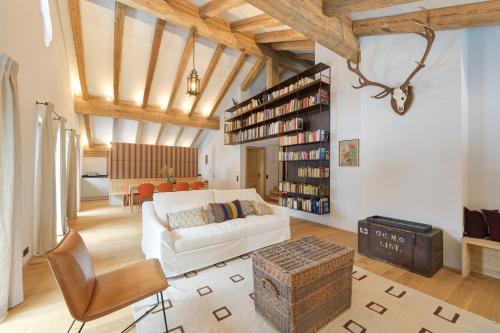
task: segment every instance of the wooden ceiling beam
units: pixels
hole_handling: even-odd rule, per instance
[[[231,30],[234,32],[249,32],[264,28],[279,26],[284,25],[280,21],[266,14],[262,14],[256,16],[235,21],[230,24]]]
[[[207,118],[193,115],[192,117],[188,117],[185,113],[180,110],[175,110],[171,113],[165,112],[158,107],[148,106],[145,110],[133,103],[121,101],[118,105],[112,103],[101,97],[89,96],[89,100],[84,100],[80,97],[75,97],[75,112],[84,115],[92,115],[110,117],[114,117],[124,119],[153,122],[161,124],[170,124],[180,126],[218,130],[220,126],[218,117]]]
[[[225,81],[216,98],[212,109],[207,118],[212,118],[217,110],[218,107],[231,85],[237,75],[241,69],[246,60],[248,56],[244,53],[241,53],[235,64],[232,69]]]
[[[295,54],[291,52],[287,51],[280,51],[279,53],[278,51],[279,59],[279,65],[284,68],[294,72],[299,73],[305,70],[314,65],[314,62],[309,61],[305,60],[297,59]]]
[[[166,126],[162,124],[160,127],[159,132],[158,130],[157,136],[155,142],[156,145],[159,145],[160,141],[164,131],[165,127]]]
[[[113,118],[112,138],[112,142],[118,142],[118,133],[119,119],[117,118]]]
[[[293,56],[297,59],[302,60],[315,61],[315,53],[297,53]]]
[[[190,147],[194,147],[196,142],[199,138],[200,136],[203,132],[203,130],[201,129],[199,129],[192,142],[190,146]]]
[[[116,105],[119,101],[119,91],[120,81],[121,67],[123,44],[123,34],[124,28],[125,10],[125,6],[119,2],[115,2],[115,8],[114,31],[114,43],[113,66],[113,88],[114,94],[113,101]]]
[[[80,4],[79,0],[68,0],[69,11],[72,30],[74,47],[75,49],[76,58],[79,77],[80,88],[83,99],[88,99],[89,94],[88,89],[86,75],[84,55],[84,46],[83,41],[81,21]]]
[[[83,119],[85,128],[88,145],[90,148],[94,147],[93,134],[91,123],[89,115],[85,114],[84,116],[83,114]]]
[[[183,81],[185,72],[193,50],[193,44],[196,38],[194,30],[192,29],[185,43],[181,58],[178,66],[172,89],[167,108],[167,112],[172,113],[174,108],[175,99],[178,91]]]
[[[435,31],[444,30],[468,28],[487,26],[495,26],[500,25],[500,1],[496,0],[440,8],[429,10],[430,16],[430,25]],[[378,35],[400,33],[408,33],[422,31],[421,27],[415,24],[415,20],[423,22],[427,21],[426,13],[422,10],[398,15],[366,19],[353,22],[353,32],[359,36]]]
[[[245,0],[250,4],[259,9],[288,26],[302,33],[310,39],[319,43],[332,51],[345,58],[357,59],[358,47],[359,47],[357,37],[353,34],[350,20],[346,17],[329,17],[323,14],[322,5],[320,1],[305,1],[283,0]]]
[[[286,29],[282,30],[260,33],[255,35],[255,39],[257,43],[269,43],[284,42],[297,41],[308,40],[308,38],[301,33],[293,29]]]
[[[182,135],[185,129],[185,127],[180,127],[177,134],[175,139],[174,142],[174,146],[177,146]]]
[[[198,104],[204,92],[219,61],[224,51],[225,47],[223,44],[218,44],[218,45],[212,57],[208,67],[202,79],[201,78],[200,89],[199,94],[195,98],[188,113],[188,116],[192,116],[195,111]]]
[[[231,9],[245,4],[245,0],[212,0],[200,7],[199,12],[200,10],[200,16],[204,18],[216,16],[225,12]]]
[[[274,57],[269,59],[266,61],[266,88],[268,89],[279,83],[279,59],[278,57]]]
[[[246,91],[250,87],[257,77],[261,71],[262,71],[266,64],[266,60],[262,58],[258,59],[257,59],[252,67],[242,82],[240,87],[242,91]]]
[[[141,137],[144,123],[142,121],[138,121],[138,126],[137,126],[135,142],[136,144],[140,144],[141,142]]]
[[[297,50],[314,51],[315,49],[315,44],[314,40],[311,40],[307,39],[309,40],[295,41],[282,42],[272,43],[271,45],[272,49],[279,51],[286,50]]]
[[[370,1],[362,0],[323,0],[323,11],[325,15],[330,16],[334,16],[340,14],[347,14],[355,12],[359,12],[384,8],[404,4],[411,3],[419,0],[368,0]]]
[[[155,28],[151,50],[146,82],[143,97],[142,108],[146,108],[148,103],[150,93],[155,71],[164,31],[166,23],[163,19],[157,19],[156,21]]]
[[[253,36],[246,33],[235,32],[231,31],[230,24],[217,17],[213,17],[205,19],[200,16],[198,7],[185,0],[171,0],[167,1],[161,0],[117,0],[133,8],[147,12],[156,17],[163,19],[168,23],[176,26],[188,29],[195,28],[198,35],[218,42],[236,50],[243,51],[251,55],[259,57],[266,56],[266,51],[257,45]]]

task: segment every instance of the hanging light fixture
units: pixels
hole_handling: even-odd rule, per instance
[[[195,50],[196,32],[194,28],[193,28],[191,32],[192,33],[193,47],[193,52],[192,50],[193,58],[193,68],[187,78],[187,94],[194,96],[198,95],[199,94],[200,84],[200,80],[198,76],[198,74],[195,67]]]

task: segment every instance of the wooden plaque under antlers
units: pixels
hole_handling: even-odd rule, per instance
[[[415,33],[425,38],[427,42],[427,45],[424,53],[420,61],[416,62],[417,66],[407,78],[402,85],[396,88],[392,87],[376,82],[368,80],[361,72],[359,68],[359,63],[353,65],[349,59],[347,62],[348,69],[358,75],[359,84],[358,86],[352,85],[353,88],[358,89],[367,86],[376,86],[384,89],[376,95],[371,98],[380,99],[385,97],[391,94],[391,108],[399,115],[404,115],[410,107],[413,101],[413,90],[411,84],[412,79],[425,65],[425,61],[429,53],[435,38],[434,30],[430,28],[429,17],[430,17],[428,11],[428,23],[424,24],[418,21],[415,21],[417,25],[422,26],[425,32],[417,32]]]

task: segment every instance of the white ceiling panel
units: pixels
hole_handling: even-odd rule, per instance
[[[180,130],[180,126],[170,125],[166,125],[162,134],[162,137],[159,144],[164,145],[173,146],[179,130]]]
[[[113,96],[113,45],[114,23],[114,0],[90,0],[88,1],[80,1],[81,7],[82,31],[83,37],[86,72],[89,93],[92,95],[107,96]]]
[[[194,144],[195,147],[200,147],[201,145],[205,140],[211,131],[205,130],[204,129]]]
[[[184,147],[190,147],[195,137],[198,133],[198,128],[186,127],[183,132],[181,136],[177,145],[177,146]]]
[[[155,144],[158,133],[160,129],[161,125],[157,123],[147,122],[143,122],[143,124],[141,134],[141,143],[146,144]]]
[[[156,105],[166,108],[170,97],[177,69],[188,34],[188,30],[179,28],[172,26],[167,23],[166,28],[164,32],[153,82],[150,93],[149,104]]]
[[[120,99],[137,103],[141,106],[145,85],[155,24],[155,18],[149,15],[127,7],[124,23],[124,28],[120,88]]]
[[[113,122],[113,118],[110,117],[92,116],[90,117],[93,137],[94,144],[108,144],[112,142]]]
[[[206,115],[211,111],[216,98],[222,86],[237,60],[237,59],[241,52],[226,48],[220,59],[219,64],[214,71],[213,77],[208,84],[206,89],[197,107],[196,112]]]
[[[119,142],[130,143],[135,143],[136,139],[137,132],[138,126],[139,121],[124,119],[120,119],[118,124],[117,131],[117,138]]]
[[[204,38],[199,37],[197,43],[195,43],[195,65],[201,80],[204,76],[212,56],[217,46],[217,42],[210,41]],[[192,56],[189,61],[185,71],[183,75],[183,79],[178,90],[174,105],[174,107],[183,111],[188,112],[194,101],[195,97],[186,94],[187,84],[187,77],[191,71],[193,67],[192,62]]]
[[[255,7],[249,4],[244,4],[244,5],[233,8],[219,15],[221,18],[228,22],[232,22],[251,17],[263,14],[263,12]]]

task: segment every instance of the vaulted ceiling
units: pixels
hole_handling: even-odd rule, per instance
[[[75,111],[79,113],[89,146],[106,145],[113,141],[186,146],[197,146],[203,141],[208,131],[219,128],[219,113],[240,90],[247,90],[258,77],[265,77],[268,86],[276,83],[282,70],[301,71],[314,62],[314,46],[316,41],[345,57],[350,57],[358,51],[358,36],[416,31],[413,19],[423,19],[422,7],[429,8],[435,30],[499,24],[500,1],[489,1],[467,7],[462,5],[480,2],[473,0],[370,0],[316,0],[296,2],[285,0],[67,0],[73,39],[74,68]],[[201,94],[196,98],[186,95],[186,78],[192,67],[193,41],[195,50],[195,63],[201,79]]]

